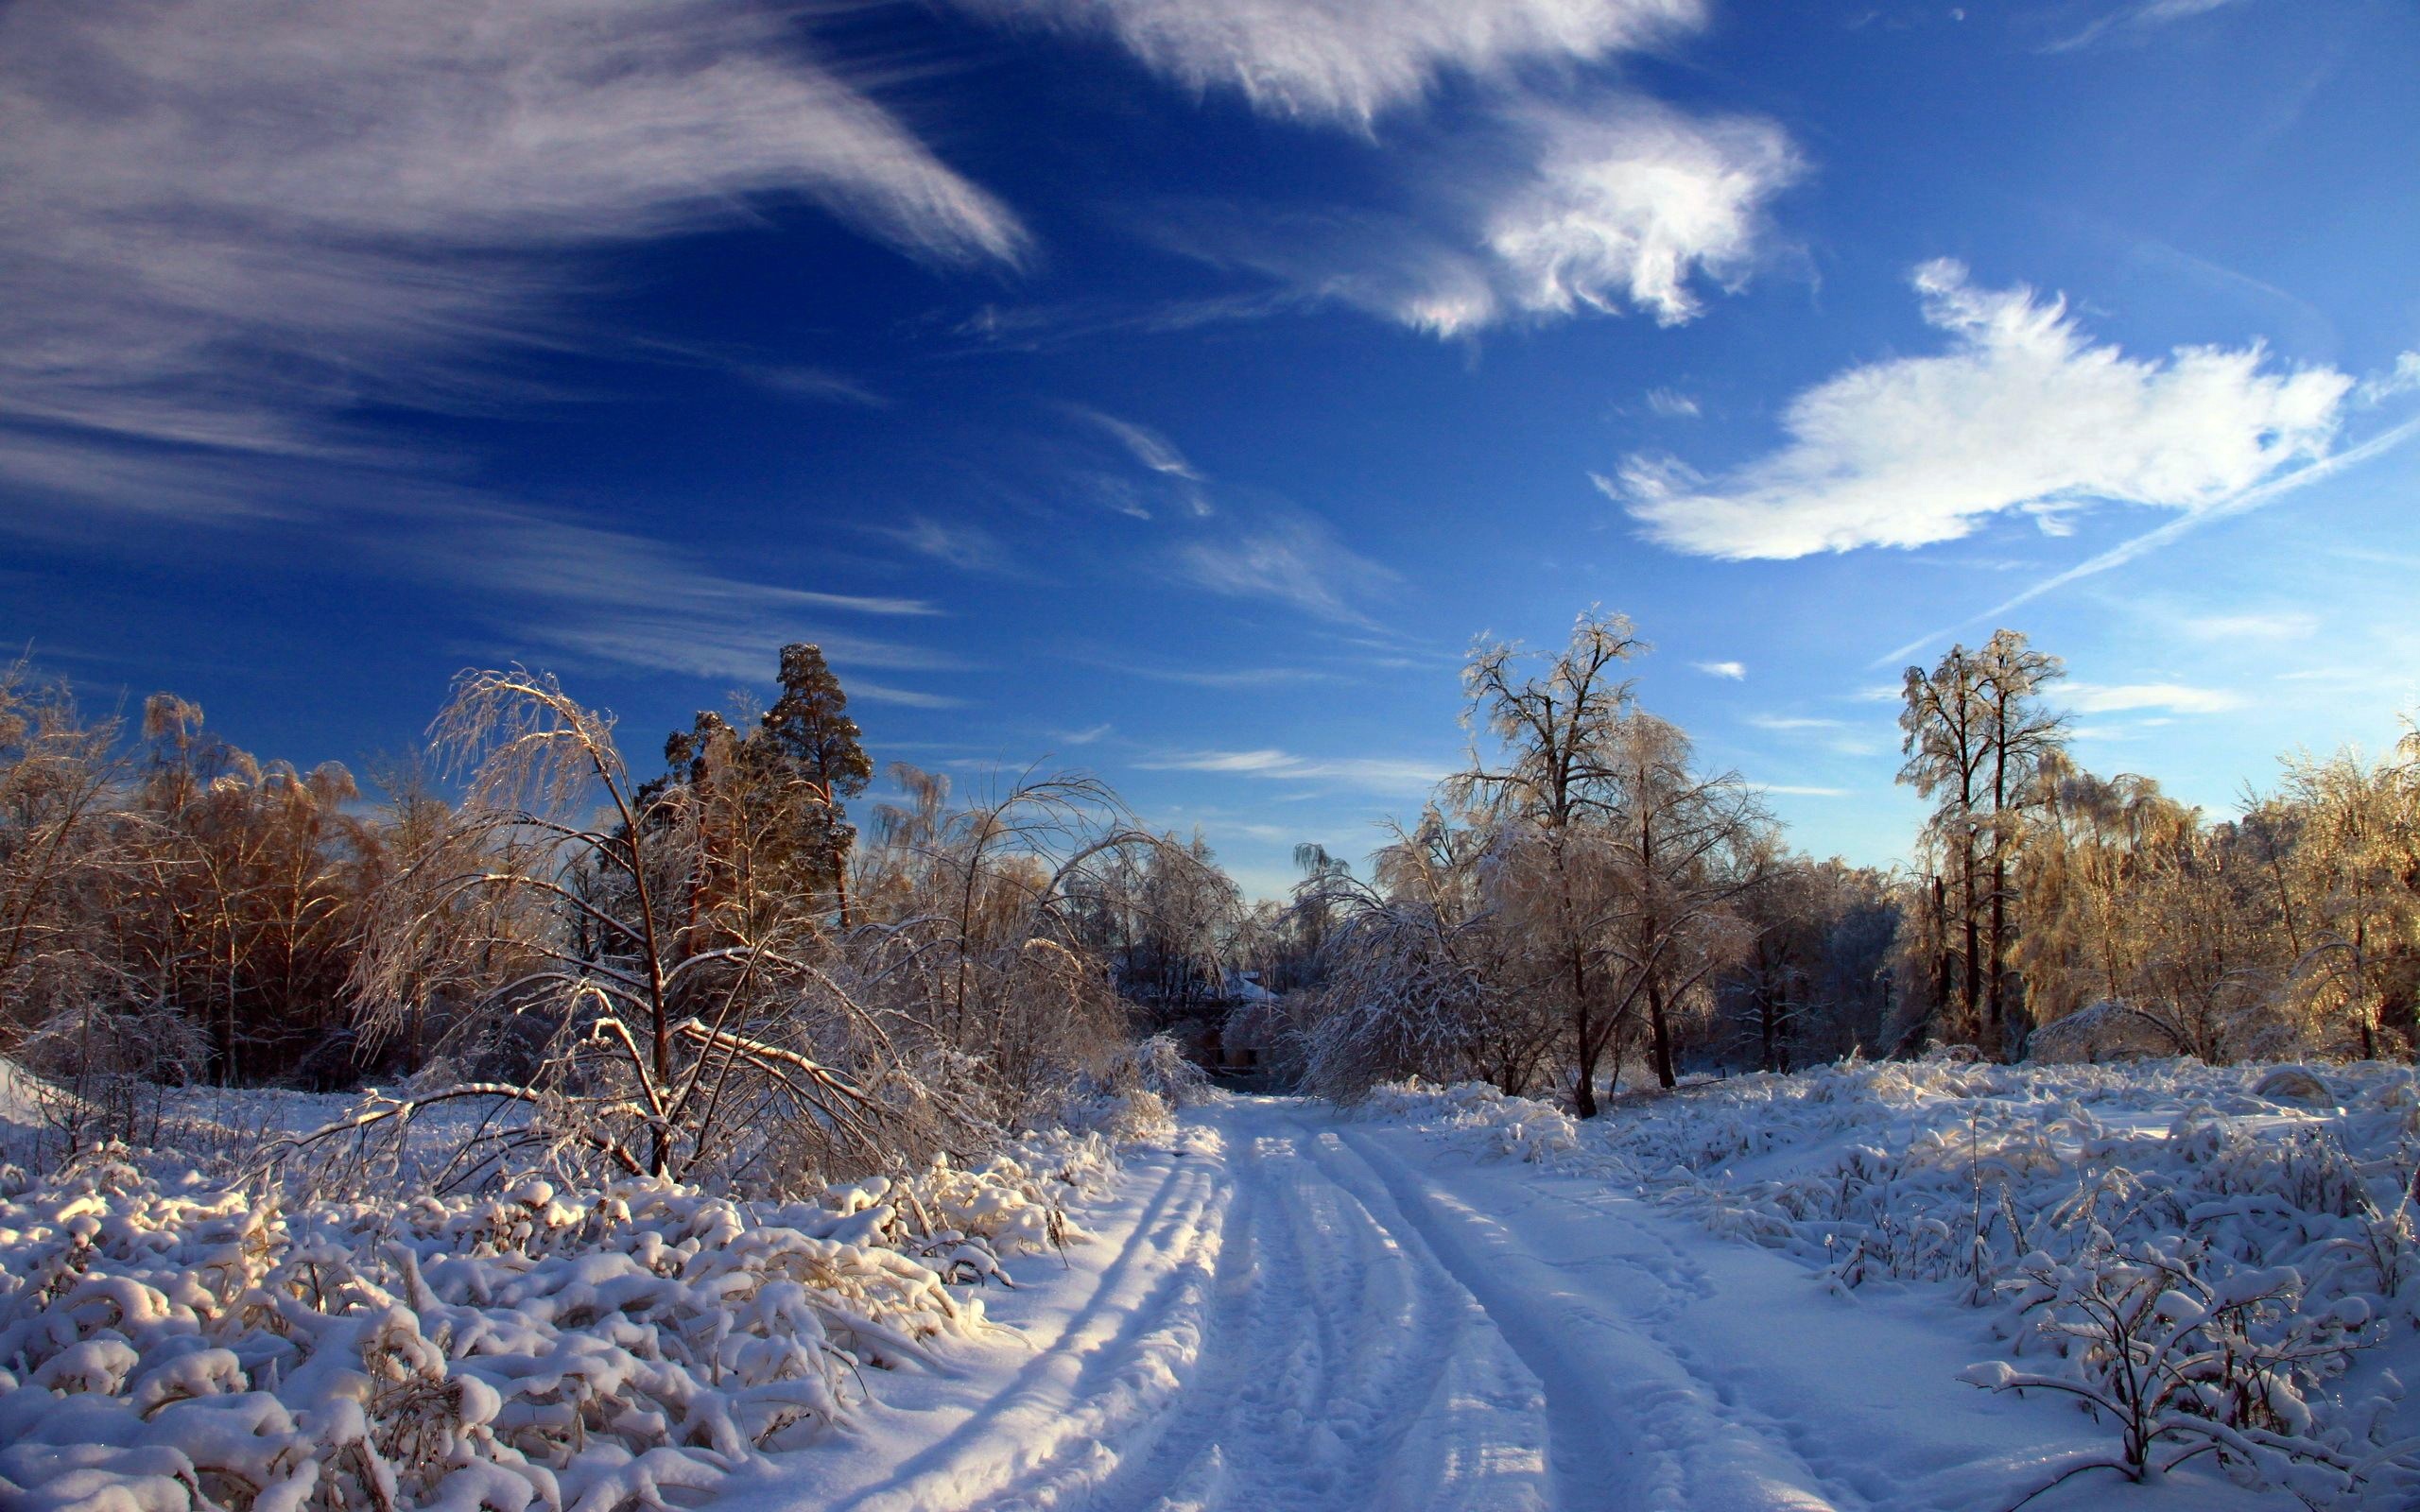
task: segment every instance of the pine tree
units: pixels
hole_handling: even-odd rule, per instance
[[[856,832],[846,819],[842,801],[861,796],[873,771],[856,723],[847,716],[847,696],[818,645],[795,643],[783,648],[780,658],[781,696],[763,716],[760,727],[785,777],[801,783],[811,803],[802,838],[810,869],[835,895],[839,927],[849,926],[848,865]]]

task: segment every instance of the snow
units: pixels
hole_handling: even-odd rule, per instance
[[[2039,1325],[2097,1287],[2137,1283],[2145,1327],[2173,1344],[2233,1315],[2240,1341],[2302,1339],[2314,1363],[2263,1385],[2273,1415],[2240,1435],[2242,1454],[2281,1442],[2265,1468],[2199,1456],[2136,1488],[2104,1469],[2066,1480],[2030,1506],[2221,1512],[2302,1505],[2284,1485],[2353,1507],[2411,1504],[2370,1439],[2413,1429],[2382,1385],[2420,1367],[2405,1215],[2420,1104],[2410,1073],[2394,1067],[2212,1068],[2160,1062],[2125,1067],[1858,1066],[1695,1086],[1670,1096],[1623,1099],[1592,1123],[1481,1088],[1392,1087],[1357,1108],[1139,1086],[1096,1119],[1132,1143],[1115,1158],[1101,1134],[1040,1137],[983,1165],[859,1182],[782,1209],[667,1190],[621,1192],[631,1216],[583,1228],[597,1194],[524,1187],[381,1213],[358,1203],[262,1215],[206,1190],[117,1173],[0,1204],[0,1471],[35,1507],[183,1512],[204,1452],[275,1484],[253,1512],[331,1506],[323,1486],[374,1473],[350,1446],[366,1441],[391,1464],[401,1503],[498,1510],[713,1497],[717,1512],[1583,1508],[1797,1512],[2007,1506],[2063,1470],[2115,1455],[2117,1434],[2062,1389],[1992,1390],[2028,1377],[2069,1386],[2089,1377],[2091,1350]],[[574,1371],[610,1366],[583,1446],[556,1453],[536,1420]],[[286,1334],[201,1304],[229,1264],[296,1324]],[[2349,1494],[2303,1451],[2327,1436],[2373,1478]],[[77,1244],[110,1259],[31,1305]],[[294,1311],[314,1266],[353,1301]],[[2165,1244],[2180,1271],[2153,1276],[2144,1246]],[[420,1418],[377,1405],[401,1392]]]

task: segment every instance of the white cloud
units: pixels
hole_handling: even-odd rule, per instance
[[[2392,369],[2364,378],[2356,391],[2357,402],[2366,405],[2374,405],[2404,393],[2420,389],[2420,351],[2407,351],[2398,354]]]
[[[2242,707],[2246,699],[2233,692],[2171,683],[2152,683],[2110,685],[2072,682],[2064,685],[2057,691],[2073,708],[2087,713],[2119,713],[2145,710],[2164,710],[2179,713],[2214,713],[2229,712]]]
[[[1069,411],[1103,430],[1118,441],[1137,464],[1153,472],[1193,482],[1202,481],[1202,475],[1184,455],[1180,450],[1162,434],[1147,426],[1084,406],[1069,405]]]
[[[1774,795],[1834,798],[1849,796],[1849,790],[1838,787],[1759,782],[1747,784],[1760,791]]]
[[[2308,639],[2316,633],[2320,623],[2315,615],[2302,611],[2288,611],[2183,615],[2174,620],[2175,628],[2191,638],[2206,641],[2244,642],[2273,642]]]
[[[1668,419],[1688,419],[1701,417],[1702,409],[1698,400],[1685,393],[1668,387],[1659,387],[1649,390],[1645,399],[1646,406],[1652,415]]]
[[[1433,786],[1449,773],[1447,767],[1425,761],[1383,758],[1309,758],[1275,748],[1249,750],[1209,750],[1174,752],[1133,763],[1140,769],[1231,774],[1268,780],[1299,781],[1340,781],[1380,789],[1421,790]]]
[[[1719,661],[1715,662],[1699,662],[1691,663],[1696,669],[1710,676],[1730,680],[1744,680],[1746,674],[1745,664],[1737,661]]]
[[[1611,314],[1635,307],[1669,326],[1692,318],[1702,307],[1690,282],[1701,274],[1731,288],[1746,276],[1762,238],[1764,203],[1799,175],[1803,164],[1785,133],[1771,122],[1746,117],[1692,118],[1637,97],[1606,112],[1531,112],[1527,120],[1542,146],[1535,175],[1491,208],[1482,233],[1501,304],[1525,315],[1566,316],[1585,308]]]
[[[1330,620],[1367,625],[1357,602],[1397,582],[1397,575],[1348,547],[1323,521],[1290,510],[1271,513],[1259,523],[1181,544],[1171,555],[1176,572],[1185,580],[1227,596],[1270,598]]]
[[[0,260],[10,296],[0,311],[0,416],[13,425],[283,456],[370,455],[338,419],[363,402],[459,405],[493,396],[497,379],[479,365],[497,346],[574,339],[558,300],[585,276],[571,259],[604,245],[736,222],[764,196],[803,196],[912,254],[946,262],[1016,262],[1028,238],[1011,211],[943,164],[862,89],[805,50],[791,7],[688,0],[261,0],[233,7],[199,0],[24,0],[0,10]]]
[[[1592,60],[1650,46],[1704,25],[1705,0],[959,0],[966,9],[996,17],[1109,33],[1148,66],[1197,92],[1234,88],[1265,115],[1365,124],[1386,109],[1422,97],[1445,71],[1495,76],[1526,60]]]
[[[1339,673],[1303,667],[1278,666],[1235,668],[1205,668],[1150,664],[1097,657],[1075,657],[1079,661],[1107,671],[1183,685],[1222,689],[1253,688],[1345,680]]]
[[[905,526],[866,526],[873,534],[890,540],[922,556],[964,571],[999,573],[1009,570],[1009,552],[994,536],[979,526],[967,524],[946,524],[920,516]]]
[[[1801,731],[1822,730],[1836,730],[1845,728],[1844,722],[1836,718],[1806,716],[1789,716],[1756,713],[1744,716],[1744,722],[1755,728],[1777,731]]]
[[[2039,300],[2030,288],[1979,289],[1959,264],[1939,260],[1917,270],[1926,320],[1953,337],[1951,352],[1856,367],[1793,398],[1783,418],[1791,441],[1779,451],[1712,480],[1669,458],[1633,456],[1616,478],[1596,480],[1660,541],[1682,552],[1728,558],[1785,558],[1870,545],[1916,546],[1965,537],[1984,517],[2014,509],[2054,515],[2097,499],[2191,510],[2221,505],[2297,460],[2325,455],[2353,380],[2328,367],[2276,371],[2261,346],[2181,348],[2165,360],[2143,360],[2089,341],[2060,300]]]
[[[1113,731],[1114,726],[1108,722],[1102,722],[1080,730],[1061,733],[1056,738],[1063,744],[1080,747],[1094,744]]]
[[[1322,207],[1317,214],[1248,214],[1230,206],[1196,207],[1171,214],[1159,233],[1177,251],[1274,278],[1305,301],[1342,303],[1439,336],[1460,336],[1503,323],[1639,310],[1668,325],[1685,322],[1702,310],[1701,279],[1735,289],[1748,277],[1766,239],[1765,204],[1800,173],[1800,160],[1778,126],[1750,117],[1696,118],[1634,94],[1581,109],[1529,106],[1504,111],[1488,126],[1460,132],[1445,149],[1404,152],[1409,209],[1388,214]]]

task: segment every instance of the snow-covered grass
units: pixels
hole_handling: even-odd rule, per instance
[[[2414,1181],[2420,1178],[2420,1086],[2410,1068],[2385,1065],[2210,1067],[2176,1060],[2122,1067],[1884,1063],[1740,1077],[1623,1102],[1593,1124],[1483,1087],[1393,1086],[1372,1099],[1363,1116],[1405,1123],[1477,1157],[1533,1160],[1639,1190],[1720,1233],[1792,1255],[1844,1296],[1876,1285],[1929,1289],[1945,1299],[1985,1308],[2014,1360],[1980,1366],[1975,1384],[2070,1394],[2113,1422],[2113,1468],[2141,1477],[2191,1454],[2213,1454],[2238,1478],[2324,1501],[2405,1506],[2414,1492],[2412,1445],[2392,1443],[2399,1385],[2390,1366],[2420,1366],[2420,1247],[2414,1246]]]
[[[30,1512],[327,1512],[356,1507],[597,1511],[695,1496],[771,1452],[802,1446],[853,1417],[875,1369],[922,1369],[987,1331],[982,1287],[1011,1284],[1003,1259],[1086,1239],[1065,1211],[1071,1198],[1103,1191],[1117,1169],[1112,1138],[1094,1131],[1026,1135],[968,1170],[939,1161],[925,1170],[838,1185],[807,1201],[743,1202],[665,1181],[527,1174],[475,1194],[443,1194],[419,1166],[389,1167],[384,1194],[260,1163],[274,1138],[327,1114],[326,1099],[235,1099],[211,1125],[229,1137],[201,1157],[105,1145],[39,1180],[17,1167],[0,1191],[0,1503]],[[9,1067],[6,1116],[23,1144],[54,1096]]]

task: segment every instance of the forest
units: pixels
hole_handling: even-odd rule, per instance
[[[1303,845],[1289,899],[1248,901],[1198,836],[1153,831],[1084,772],[1010,772],[970,799],[941,774],[890,765],[885,803],[864,801],[876,773],[838,678],[813,644],[783,649],[771,703],[704,713],[637,761],[606,715],[545,675],[518,668],[463,673],[418,757],[362,780],[334,763],[308,771],[235,747],[173,694],[151,696],[137,719],[85,714],[67,687],[20,662],[0,679],[0,1052],[69,1087],[128,1134],[150,1088],[194,1085],[392,1088],[387,1117],[473,1095],[532,1109],[504,1140],[574,1142],[618,1168],[691,1177],[746,1171],[776,1187],[879,1167],[899,1152],[965,1151],[1041,1119],[1136,1039],[1170,1029],[1198,1045],[1247,1045],[1262,1079],[1344,1101],[1410,1074],[1554,1098],[1587,1118],[1628,1084],[1932,1053],[1982,1059],[2409,1057],[2420,1044],[2420,735],[2408,723],[2391,755],[2295,753],[2228,818],[2176,801],[2148,774],[2086,772],[2069,755],[2058,660],[2010,629],[1905,672],[1901,780],[1931,806],[1905,866],[1883,870],[1796,853],[1751,784],[1701,762],[1685,731],[1640,706],[1630,670],[1644,644],[1624,617],[1590,611],[1562,647],[1475,646],[1463,670],[1473,757],[1366,860]]]

